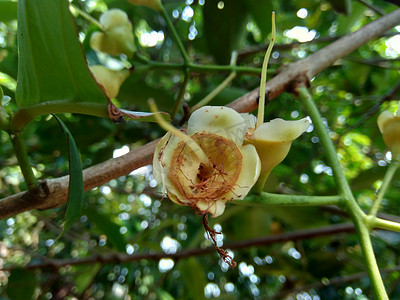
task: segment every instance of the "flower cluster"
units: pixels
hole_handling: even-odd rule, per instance
[[[155,152],[153,162],[153,170],[156,180],[162,183],[170,199],[177,204],[192,206],[202,214],[210,213],[215,218],[224,212],[226,202],[235,199],[243,199],[255,184],[263,185],[272,169],[282,161],[288,153],[292,141],[303,133],[310,126],[307,119],[296,121],[287,121],[276,119],[263,124],[257,128],[254,116],[247,114],[240,114],[230,108],[215,106],[206,106],[195,111],[189,119],[187,133],[189,138],[185,142],[170,131],[160,140]]]

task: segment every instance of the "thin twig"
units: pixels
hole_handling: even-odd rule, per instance
[[[183,250],[173,254],[167,254],[163,252],[141,253],[130,255],[123,253],[100,254],[88,257],[77,259],[78,258],[64,259],[46,259],[46,261],[38,262],[34,262],[24,266],[25,269],[52,268],[58,269],[65,266],[72,265],[92,264],[98,262],[105,264],[116,263],[123,263],[135,261],[139,261],[143,259],[152,260],[159,260],[162,258],[181,259],[194,256],[204,255],[215,252],[215,247],[209,247],[207,248],[200,248]],[[226,249],[242,249],[257,246],[265,246],[290,241],[294,241],[308,239],[342,233],[351,233],[355,231],[353,224],[347,223],[331,225],[319,228],[295,231],[278,235],[240,241],[225,244]],[[4,270],[11,270],[21,266],[9,266],[2,269]]]

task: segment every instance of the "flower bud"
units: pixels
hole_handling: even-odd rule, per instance
[[[145,6],[150,8],[156,11],[161,11],[162,9],[162,5],[160,0],[128,0],[131,4],[139,6]]]
[[[287,155],[293,141],[309,128],[310,124],[307,118],[295,121],[287,121],[278,118],[262,124],[251,134],[247,136],[247,143],[254,145],[261,160],[261,173],[257,185],[261,189],[273,168],[277,166]]]
[[[111,9],[101,15],[100,20],[103,31],[94,32],[91,37],[90,42],[91,47],[95,50],[113,55],[125,54],[131,57],[135,50],[134,37],[132,30],[132,25],[128,18],[127,14],[123,11],[119,9]]]
[[[125,80],[129,75],[129,70],[111,70],[101,65],[95,65],[89,67],[89,68],[93,75],[96,81],[103,87],[106,94],[110,99],[116,98],[119,92],[120,87]]]
[[[388,111],[383,111],[379,116],[377,120],[378,126],[383,136],[384,141],[387,146],[391,150],[393,159],[400,162],[400,109],[395,116]]]
[[[261,165],[255,147],[251,145],[243,145],[244,138],[247,130],[246,122],[239,113],[230,108],[206,106],[195,111],[188,120],[188,134],[190,141],[183,141],[170,132],[163,137],[156,148],[153,161],[153,172],[156,180],[162,183],[170,199],[178,204],[191,206],[203,214],[210,213],[215,218],[223,213],[227,201],[244,198],[257,180],[260,172]]]

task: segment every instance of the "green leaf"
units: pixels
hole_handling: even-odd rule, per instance
[[[265,39],[271,31],[272,29],[271,15],[273,10],[273,5],[272,1],[247,0],[245,2],[247,5],[249,11],[254,20],[261,32],[262,39]]]
[[[98,273],[102,266],[102,264],[98,263],[94,264],[93,264],[86,266],[78,266],[76,267],[77,271],[77,275],[74,276],[75,284],[76,284],[77,292],[80,294],[84,292],[89,286],[92,283],[94,278]]]
[[[84,214],[88,217],[89,221],[96,225],[99,233],[107,236],[108,242],[109,240],[115,249],[121,252],[125,252],[126,247],[126,243],[120,231],[120,226],[110,220],[109,216],[105,214],[100,213],[94,209],[89,209],[84,211]]]
[[[248,14],[247,8],[244,1],[236,0],[225,1],[213,0],[209,0],[205,2],[204,9],[204,35],[211,53],[219,64],[228,64],[233,50],[237,49],[241,40],[244,36]],[[217,6],[223,4],[223,8]]]
[[[9,299],[14,300],[19,300],[23,299],[25,300],[34,299],[34,292],[37,285],[36,275],[32,272],[27,270],[17,268],[17,269],[12,270],[10,275],[8,279],[8,284],[6,289],[7,293]]]
[[[178,268],[181,274],[181,278],[182,278],[186,287],[187,294],[185,296],[186,299],[204,299],[204,288],[207,283],[204,271],[204,266],[200,263],[196,257],[190,257],[183,262],[179,264]]]
[[[353,27],[359,22],[362,17],[364,17],[364,12],[366,8],[363,4],[356,2],[354,2],[351,11],[351,13],[346,16],[342,15],[341,14],[338,18],[338,23],[337,32],[335,32],[339,35],[346,34],[352,31],[354,31]]]
[[[53,115],[58,122],[62,128],[67,137],[68,141],[69,155],[69,172],[70,178],[69,185],[68,200],[67,200],[65,216],[63,230],[60,236],[69,230],[73,224],[81,215],[82,206],[84,197],[84,189],[82,167],[79,152],[76,144],[73,137],[68,129],[62,121],[55,115]]]
[[[92,76],[85,61],[74,23],[68,8],[68,1],[62,0],[19,0],[18,5],[18,44],[19,50],[18,81],[16,95],[17,104],[23,110],[16,113],[22,115],[14,118],[19,122],[23,122],[24,118],[32,119],[36,115],[48,113],[74,112],[107,117],[107,111],[108,99]],[[22,129],[23,125],[15,124],[16,129]]]
[[[0,0],[0,22],[8,22],[17,19],[17,1],[4,0]]]

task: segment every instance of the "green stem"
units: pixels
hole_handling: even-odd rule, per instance
[[[252,194],[248,195],[242,200],[234,200],[233,202],[240,205],[259,206],[279,205],[286,206],[309,206],[330,205],[334,205],[341,206],[345,199],[341,196],[319,196],[297,195],[276,194],[272,193],[263,192],[260,194]]]
[[[190,77],[190,73],[187,71],[185,71],[184,80],[176,100],[175,103],[175,105],[171,113],[171,118],[175,117],[178,112],[185,94],[186,90]]]
[[[30,165],[29,160],[26,149],[21,137],[21,133],[17,132],[19,133],[11,133],[10,136],[16,157],[17,159],[23,175],[27,186],[29,190],[31,190],[36,189],[39,185],[37,180]]]
[[[262,192],[266,182],[272,170],[269,172],[267,172],[260,175],[257,181],[253,187],[252,187],[251,191],[256,194],[260,194]]]
[[[261,68],[247,67],[243,66],[227,65],[201,65],[190,63],[186,65],[181,63],[171,63],[159,62],[151,60],[135,52],[133,59],[138,62],[145,64],[143,65],[135,66],[135,70],[138,71],[144,69],[148,70],[149,69],[174,70],[178,70],[183,71],[187,70],[191,72],[205,73],[218,72],[229,72],[244,73],[251,74],[259,76],[261,73]],[[268,74],[273,74],[276,70],[268,70]]]
[[[393,161],[389,166],[383,179],[383,181],[378,193],[377,197],[373,204],[369,213],[370,216],[376,216],[377,213],[379,209],[381,202],[386,191],[389,186],[391,181],[397,170],[400,165],[400,162],[396,161]]]
[[[296,90],[299,94],[299,99],[306,108],[313,122],[313,125],[320,139],[321,143],[324,148],[329,163],[332,168],[334,178],[339,189],[339,194],[342,195],[345,200],[346,207],[352,219],[355,226],[369,276],[370,282],[375,295],[376,299],[388,299],[386,292],[379,270],[373,250],[371,240],[369,234],[369,225],[366,221],[364,212],[360,208],[355,199],[341,167],[335,149],[328,132],[323,122],[319,112],[307,88],[306,89],[303,85]]]
[[[210,93],[195,105],[192,107],[191,112],[193,112],[199,108],[207,104],[227,86],[235,78],[237,73],[235,71],[231,72],[229,76],[220,84]],[[230,66],[235,66],[238,54],[235,50],[234,52],[232,52],[231,62]]]
[[[103,27],[99,21],[98,21],[88,14],[72,4],[70,4],[70,7],[74,10],[84,18],[88,21],[95,25],[102,30],[103,30]]]
[[[307,88],[305,87],[298,88],[299,98],[302,103],[306,108],[313,122],[314,127],[324,148],[327,158],[332,169],[335,180],[339,188],[341,195],[345,196],[350,199],[354,199],[351,191],[342,169],[339,161],[337,157],[336,151],[330,137],[326,127],[323,122],[320,114]]]
[[[368,224],[370,229],[377,228],[393,231],[398,232],[400,232],[400,224],[396,222],[375,217],[376,216],[366,216],[366,221]]]
[[[83,103],[74,103],[67,100],[59,100],[61,101],[50,102],[46,102],[30,107],[23,108],[18,110],[13,117],[10,123],[10,128],[11,132],[18,132],[22,130],[28,122],[32,120],[35,117],[42,114],[62,113],[69,112],[71,113],[86,114],[106,118],[108,119],[107,104],[101,104],[89,102]]]
[[[185,66],[186,64],[186,67],[189,63],[189,58],[186,51],[178,34],[173,24],[172,23],[166,10],[165,7],[162,7],[161,12],[162,15],[165,20],[168,27],[171,32],[174,39],[178,46],[178,48],[183,58]]]

